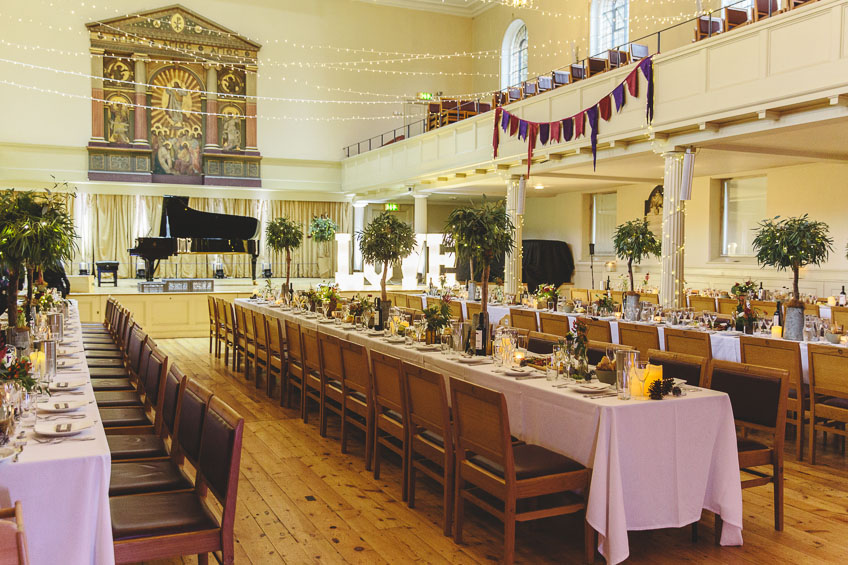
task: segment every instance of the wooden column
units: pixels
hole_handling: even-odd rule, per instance
[[[206,96],[207,100],[206,109],[206,143],[204,149],[219,149],[218,136],[218,116],[214,114],[218,114],[217,91],[217,65],[205,65],[206,71]]]
[[[134,138],[133,143],[146,146],[149,145],[147,122],[147,109],[143,107],[147,105],[147,76],[146,69],[147,57],[143,54],[134,54],[133,57],[135,62],[134,71],[135,90],[134,109]]]
[[[257,138],[257,114],[256,99],[257,89],[256,85],[257,81],[257,73],[258,67],[250,65],[246,66],[246,95],[247,95],[245,107],[246,127],[246,136],[245,149],[248,151],[258,151]]]
[[[92,102],[92,125],[91,142],[100,143],[105,143],[104,130],[104,113],[102,101],[104,97],[103,82],[103,56],[105,51],[102,49],[91,48]]]

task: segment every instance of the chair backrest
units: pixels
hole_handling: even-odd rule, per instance
[[[673,353],[652,349],[647,352],[647,360],[654,365],[659,365],[663,367],[663,376],[684,379],[689,385],[698,386],[700,387],[706,374],[709,362],[706,358],[694,355],[690,355],[681,353]]]
[[[640,301],[644,302],[648,302],[652,304],[659,304],[659,295],[656,293],[640,293]]]
[[[811,397],[817,394],[821,394],[839,398],[848,398],[848,354],[844,348],[821,344],[808,344],[809,374],[810,393]]]
[[[607,290],[591,289],[589,291],[590,302],[595,302],[601,299],[607,295]]]
[[[451,300],[449,303],[450,313],[451,317],[460,321],[464,321],[464,315],[462,307],[462,303],[456,300]]]
[[[268,340],[266,330],[265,319],[264,315],[258,312],[252,311],[250,313],[252,318],[250,322],[253,326],[256,346],[261,349],[267,349],[268,345]]]
[[[553,347],[558,344],[563,339],[561,336],[538,332],[530,331],[528,335],[527,344],[527,350],[532,353],[548,355],[553,352]]]
[[[510,430],[505,396],[497,391],[452,377],[450,381],[451,402],[458,462],[464,460],[468,451],[481,455],[503,467],[505,480],[515,480],[514,463],[511,456]]]
[[[766,316],[770,318],[774,316],[777,308],[776,302],[768,301],[763,301],[751,300],[750,303],[751,308],[761,317]]]
[[[723,19],[707,16],[701,16],[698,21],[698,31],[699,37],[709,36],[715,34],[721,33],[723,29]]]
[[[608,56],[609,64],[611,68],[615,68],[623,66],[629,64],[630,60],[628,51],[616,49],[612,49],[608,51]]]
[[[0,562],[4,565],[29,565],[29,560],[27,542],[24,528],[22,506],[21,501],[15,501],[14,507],[0,509]]]
[[[370,354],[371,358],[371,372],[373,381],[375,406],[378,414],[386,410],[392,410],[402,415],[404,422],[406,421],[405,396],[403,388],[402,371],[402,363],[400,359],[372,350]]]
[[[550,90],[554,88],[554,84],[552,76],[539,76],[538,79],[538,87],[540,92],[544,92]]]
[[[536,95],[538,90],[537,87],[537,83],[534,81],[525,81],[523,84],[523,89],[525,97],[530,96]]]
[[[163,428],[160,430],[164,435],[175,436],[177,423],[177,416],[180,406],[186,381],[186,377],[174,362],[172,363],[167,372],[165,381],[162,408],[162,418]]]
[[[585,323],[587,327],[587,339],[591,341],[595,341],[608,343],[612,343],[612,338],[610,322],[606,320],[597,320],[586,317],[581,318]]]
[[[520,100],[522,97],[521,87],[511,87],[507,89],[507,94],[509,102]]]
[[[818,304],[804,303],[804,314],[819,317],[821,316],[820,309]]]
[[[554,86],[554,88],[564,85],[570,84],[571,80],[571,74],[567,71],[553,71],[552,75]]]
[[[844,328],[848,328],[848,307],[844,307],[833,306],[831,309],[831,319],[832,323],[843,327]]]
[[[586,74],[586,70],[583,64],[571,64],[569,68],[570,72],[571,80],[575,81],[584,79],[587,75]]]
[[[294,362],[299,365],[302,365],[302,350],[299,325],[286,319],[285,324],[285,336],[288,346],[287,350],[289,363]]]
[[[728,30],[735,28],[748,22],[748,9],[741,9],[730,7],[724,7],[724,14],[725,24]]]
[[[587,76],[591,76],[609,70],[609,60],[604,58],[589,57],[586,61]]]
[[[742,363],[789,370],[789,387],[800,391],[802,376],[802,363],[800,346],[798,342],[786,340],[756,338],[751,336],[740,336],[740,345],[741,361]]]
[[[210,401],[204,418],[202,438],[199,453],[197,491],[202,494],[206,487],[217,499],[223,508],[221,526],[226,531],[231,531],[235,516],[244,420],[237,412],[219,398],[213,397]]]
[[[161,426],[161,418],[162,404],[164,397],[164,389],[163,385],[166,378],[168,358],[151,340],[144,346],[151,349],[144,374],[145,406],[156,410],[156,427]]]
[[[587,342],[587,357],[590,364],[597,365],[604,356],[606,355],[607,349],[611,348],[615,350],[632,350],[632,347],[625,345],[614,344],[606,342],[594,341],[591,340]]]
[[[553,314],[554,313],[539,312],[540,329],[542,333],[555,335],[564,337],[570,332],[570,324],[568,316]]]
[[[340,340],[340,345],[344,379],[343,382],[346,389],[360,393],[366,396],[369,400],[369,405],[372,392],[372,382],[370,368],[367,351],[363,346],[346,340]]]
[[[402,371],[409,421],[413,434],[420,428],[439,434],[444,440],[444,447],[446,452],[451,452],[452,448],[451,442],[452,436],[450,410],[448,404],[446,385],[444,377],[438,373],[403,361]]]
[[[629,47],[631,59],[634,61],[639,60],[646,57],[650,54],[648,46],[640,44],[631,43]]]
[[[318,340],[318,334],[316,330],[308,328],[300,327],[300,335],[303,358],[303,366],[305,372],[313,372],[319,375],[321,374],[321,365]]]
[[[220,326],[223,326],[226,330],[228,326],[227,315],[226,311],[228,303],[226,300],[219,298],[214,299],[216,310],[216,317]]]
[[[778,13],[778,4],[777,0],[756,0],[754,9],[758,16],[758,18],[768,17],[770,15],[774,15]]]
[[[623,345],[628,345],[639,351],[642,356],[647,355],[650,349],[660,350],[658,328],[655,326],[622,322],[618,323],[619,342]]]
[[[698,312],[703,311],[711,312],[716,311],[716,299],[713,297],[694,295],[689,295],[688,298],[689,307]]]
[[[195,467],[198,460],[206,412],[209,401],[213,393],[194,379],[188,378],[184,387],[180,405],[177,428],[177,436],[180,455],[184,455]]]
[[[281,325],[282,323],[280,319],[269,315],[265,315],[264,322],[266,327],[267,345],[270,353],[275,356],[281,359],[284,358],[283,351],[283,345],[284,341],[282,337],[282,330]]]
[[[241,325],[242,331],[245,336],[249,341],[253,341],[255,339],[254,328],[252,321],[252,313],[253,312],[244,307],[240,306],[236,308],[239,311],[238,322]]]
[[[130,333],[127,352],[129,363],[129,369],[134,378],[138,378],[140,372],[142,347],[147,338],[147,335],[139,326],[135,325]]]
[[[717,300],[718,312],[721,314],[730,315],[734,315],[739,302],[736,298],[718,298]]]
[[[517,308],[510,308],[510,325],[515,328],[526,329],[532,331],[538,331],[536,312],[534,311]]]
[[[339,338],[325,333],[318,333],[318,340],[321,370],[322,382],[335,381],[342,382],[344,371]]]
[[[664,328],[664,347],[665,351],[702,357],[708,360],[712,357],[711,338],[709,333],[690,330]]]
[[[775,449],[782,451],[785,426],[789,371],[785,369],[779,369],[712,359],[704,384],[706,387],[727,393],[730,398],[735,421],[742,425],[774,434],[775,440]]]
[[[474,316],[482,312],[482,305],[477,302],[473,302],[465,301],[466,316],[465,320],[472,320]]]
[[[572,288],[571,291],[571,297],[570,295],[572,301],[577,300],[581,300],[585,304],[589,302],[589,290],[582,288]]]
[[[217,310],[215,302],[215,298],[211,295],[207,295],[207,303],[208,311],[210,326],[214,329],[217,325]]]
[[[222,299],[223,305],[225,312],[225,326],[228,333],[232,334],[234,340],[235,339],[236,329],[236,321],[234,315],[234,306],[232,303]]]

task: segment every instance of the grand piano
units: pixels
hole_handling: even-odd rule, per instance
[[[165,196],[160,226],[159,237],[137,237],[136,247],[129,249],[129,255],[141,257],[145,264],[145,276],[147,281],[152,281],[157,262],[174,255],[188,253],[205,254],[246,253],[251,255],[251,271],[254,284],[256,279],[256,265],[259,252],[257,237],[261,226],[256,218],[198,211],[188,207],[189,197],[173,196]]]

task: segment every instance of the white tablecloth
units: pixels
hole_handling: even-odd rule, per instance
[[[111,460],[105,433],[94,400],[93,390],[89,381],[83,389],[85,395],[53,395],[55,400],[71,399],[91,401],[83,410],[90,418],[98,420],[96,424],[76,437],[94,436],[92,441],[69,441],[52,445],[36,443],[32,427],[26,429],[27,442],[17,462],[8,460],[0,465],[0,505],[9,506],[17,500],[21,501],[31,564],[36,565],[112,565],[114,560],[108,492]],[[90,379],[82,347],[82,340],[78,311],[75,304],[71,310],[71,332],[62,348],[70,347],[80,351],[74,358],[78,364],[73,372],[60,372],[57,379],[76,380],[81,378]]]
[[[567,390],[553,388],[545,378],[518,381],[497,373],[493,365],[466,366],[436,352],[425,353],[331,324],[323,324],[245,300],[237,300],[245,307],[302,324],[430,368],[441,373],[493,388],[505,393],[512,432],[521,439],[557,451],[593,469],[587,516],[590,523],[599,534],[599,549],[611,564],[623,561],[629,554],[627,531],[687,526],[700,519],[702,508],[721,514],[725,523],[721,543],[725,545],[741,545],[742,502],[735,429],[729,398],[723,393],[701,390],[682,398],[669,398],[659,402],[646,400],[620,401],[616,398],[588,399]]]

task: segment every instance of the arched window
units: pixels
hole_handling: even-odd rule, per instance
[[[507,29],[502,44],[501,67],[501,88],[516,85],[527,79],[528,69],[528,34],[526,24],[521,20],[514,20]]]
[[[591,6],[591,38],[590,55],[595,55],[616,47],[626,44],[628,40],[629,20],[629,0],[594,0]]]

